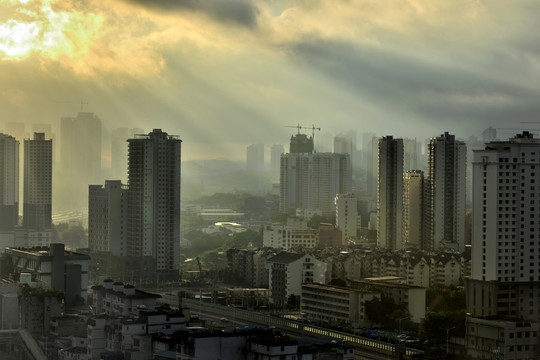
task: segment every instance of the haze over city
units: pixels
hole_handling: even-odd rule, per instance
[[[104,126],[104,148],[112,129],[119,127],[150,129],[163,127],[168,133],[180,135],[184,142],[183,160],[218,158],[245,160],[245,146],[255,142],[286,143],[295,130],[284,127],[292,125],[315,126],[334,135],[352,130],[426,139],[447,130],[462,138],[480,134],[484,128],[532,127],[518,122],[538,119],[538,47],[536,43],[538,2],[524,1],[510,5],[505,1],[323,1],[251,1],[247,0],[193,1],[31,1],[2,0],[0,4],[0,115],[3,122],[50,123],[57,132],[60,117],[75,116],[81,107],[99,116]]]

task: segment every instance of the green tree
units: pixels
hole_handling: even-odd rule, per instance
[[[375,323],[386,329],[393,329],[396,327],[397,319],[406,317],[408,314],[405,304],[397,304],[391,296],[382,295],[380,299],[376,298],[365,303],[365,310],[367,317],[371,322],[371,328]]]
[[[235,233],[226,243],[226,248],[246,248],[250,246],[259,247],[262,243],[262,232],[257,232],[252,230],[248,230],[244,232]]]
[[[466,305],[465,298],[465,293],[463,288],[458,288],[454,286],[447,287],[441,286],[435,286],[427,289],[426,292],[426,304],[430,312],[444,312],[462,310],[465,312]]]
[[[459,311],[453,311],[451,312],[428,312],[420,325],[420,336],[422,340],[437,344],[441,344],[446,343],[447,331],[449,336],[454,336],[465,337],[465,312]]]

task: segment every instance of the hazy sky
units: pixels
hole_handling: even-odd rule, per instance
[[[336,134],[352,130],[388,135],[426,138],[448,131],[460,137],[478,136],[485,127],[522,128],[521,121],[540,121],[540,42],[539,1],[401,0],[90,0],[26,1],[0,0],[0,121],[49,122],[57,125],[59,117],[76,115],[81,99],[89,103],[86,109],[98,115],[109,130],[118,127],[161,128],[184,139],[184,159],[211,157],[245,158],[245,146],[253,142],[286,143],[295,130],[284,126],[297,124],[321,127],[322,131]]]

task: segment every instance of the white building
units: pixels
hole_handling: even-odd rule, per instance
[[[408,171],[403,174],[403,210],[402,229],[403,247],[406,249],[422,249],[424,235],[423,228],[424,206],[424,175],[422,171],[418,170],[411,171]]]
[[[351,239],[356,240],[357,236],[358,211],[357,210],[357,200],[355,194],[351,193],[345,194],[337,194],[334,201],[336,210],[336,225],[342,232],[342,243],[345,244],[347,239]]]
[[[301,311],[307,314],[308,318],[313,321],[319,321],[331,325],[342,326],[346,324],[358,326],[368,326],[370,325],[365,312],[365,302],[381,297],[379,293],[355,289],[319,284],[303,284],[301,298]]]
[[[540,224],[537,220],[540,216],[540,141],[526,131],[507,141],[496,141],[488,143],[484,150],[475,150],[473,166],[473,221],[471,278],[466,280],[467,310],[472,316],[468,322],[481,322],[477,318],[484,318],[481,326],[502,329],[504,335],[497,338],[498,343],[489,342],[492,330],[480,331],[479,325],[473,333],[468,327],[467,338],[467,346],[470,354],[476,357],[485,356],[476,350],[478,343],[493,344],[491,350],[497,349],[505,354],[504,358],[524,358],[533,354],[537,354],[540,349],[540,339],[538,335],[538,320],[540,316],[540,247],[538,240],[540,233]],[[527,343],[519,343],[527,332],[531,334]],[[511,339],[508,328],[519,327]],[[485,320],[489,316],[491,320]]]
[[[301,247],[312,248],[316,246],[318,242],[318,230],[307,228],[292,228],[288,226],[280,225],[268,225],[264,227],[263,236],[263,247],[270,247],[280,249],[288,250],[295,247]]]
[[[456,140],[454,136],[446,132],[440,136],[431,138],[428,147],[428,173],[426,181],[426,209],[427,213],[425,230],[427,250],[437,250],[442,247],[447,247],[463,252],[465,248],[465,224],[466,202],[466,146],[464,142]]]
[[[120,180],[106,180],[105,186],[99,185],[89,185],[88,220],[88,246],[91,251],[111,252],[114,256],[127,256],[127,215],[128,211],[127,206],[127,187],[123,185]]]
[[[300,296],[302,283],[325,283],[326,264],[310,255],[286,252],[282,252],[267,259],[267,264],[269,279],[270,299],[273,304],[278,305],[285,305],[291,295],[296,296]]]
[[[294,247],[301,247],[312,248],[318,245],[319,234],[318,230],[312,229],[307,226],[307,222],[303,221],[299,222],[295,222],[289,219],[287,225],[265,225],[263,231],[263,247],[270,247],[272,248],[288,250]]]
[[[378,246],[382,248],[395,249],[401,250],[402,246],[402,217],[403,195],[403,143],[402,139],[395,139],[391,136],[379,138],[378,196],[377,209],[377,222],[378,226],[377,239]]]
[[[176,277],[179,269],[180,233],[180,191],[181,141],[177,136],[169,135],[159,129],[154,129],[151,133],[128,140],[129,152],[129,168],[128,217],[127,224],[129,231],[127,237],[127,256],[152,256],[157,261],[157,269],[163,276]]]
[[[0,231],[13,231],[18,222],[19,202],[19,142],[14,137],[4,134],[0,134],[0,222]]]
[[[540,349],[538,343],[538,335],[540,331],[539,323],[535,322],[519,321],[520,322],[501,320],[487,320],[468,316],[466,319],[466,331],[467,337],[466,342],[467,354],[474,359],[537,359]]]
[[[133,286],[128,284],[125,285],[121,282],[115,282],[110,279],[105,279],[101,285],[92,286],[93,308],[95,314],[105,313],[109,315],[120,315],[127,316],[141,307],[148,310],[155,310],[157,305],[157,299],[162,297],[158,294],[149,293],[138,290]]]

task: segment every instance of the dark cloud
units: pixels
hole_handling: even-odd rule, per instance
[[[163,11],[187,11],[203,13],[221,22],[231,23],[252,28],[256,26],[257,22],[257,16],[259,12],[258,8],[253,4],[249,2],[241,0],[155,0],[151,1],[143,0],[125,0],[125,1],[138,4],[142,6]]]
[[[373,104],[380,109],[389,109],[388,113],[394,115],[385,120],[393,121],[397,118],[408,117],[443,131],[450,123],[453,129],[462,129],[466,132],[482,130],[489,124],[503,124],[540,118],[540,104],[537,100],[540,94],[537,88],[517,80],[510,74],[520,67],[518,60],[494,63],[487,54],[486,61],[477,63],[473,66],[463,67],[459,62],[443,63],[435,61],[426,54],[419,56],[410,56],[401,49],[367,48],[343,41],[327,40],[313,38],[308,40],[291,44],[287,48],[290,54],[303,64],[307,64],[339,87],[345,86],[359,96],[362,100]]]

